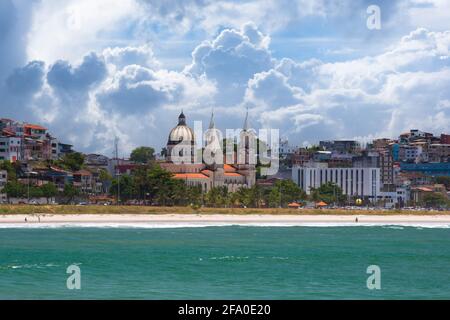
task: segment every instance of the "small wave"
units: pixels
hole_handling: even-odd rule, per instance
[[[389,229],[393,229],[402,230],[405,228],[401,226],[383,226],[383,228]]]
[[[48,264],[15,264],[3,266],[0,266],[0,269],[42,269],[54,267],[59,267],[59,265],[51,263],[46,263]]]
[[[110,223],[99,222],[91,223],[82,223],[78,222],[68,223],[17,223],[0,224],[0,229],[14,229],[18,228],[39,229],[77,228],[102,228],[133,229],[165,229],[188,228],[226,227],[238,226],[241,227],[383,227],[395,229],[410,227],[419,229],[428,228],[435,228],[450,229],[450,223],[430,222],[373,222],[369,223],[361,222],[356,223],[354,222],[213,222],[209,221],[207,222],[140,222],[128,223],[124,222]]]
[[[247,256],[243,257],[237,256],[223,256],[221,257],[211,257],[210,260],[222,260],[233,261],[246,260],[250,258]]]

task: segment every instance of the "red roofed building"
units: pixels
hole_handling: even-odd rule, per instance
[[[48,133],[47,128],[37,124],[32,124],[20,122],[8,119],[0,119],[0,160],[8,160],[13,162],[17,161],[40,160],[56,160],[60,158],[65,154],[72,152],[72,146],[60,143],[58,140]]]

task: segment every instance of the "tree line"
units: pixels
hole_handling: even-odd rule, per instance
[[[133,201],[142,204],[147,204],[167,206],[183,206],[190,205],[195,206],[222,207],[285,207],[291,202],[306,199],[306,194],[291,180],[278,180],[273,187],[263,187],[255,184],[252,188],[243,187],[235,192],[229,192],[226,186],[219,186],[211,188],[208,192],[203,192],[200,185],[194,186],[187,185],[183,180],[173,178],[173,174],[160,167],[157,163],[142,165],[142,166],[134,170],[128,175],[123,175],[118,178],[113,179],[110,191],[111,196],[118,197],[118,192],[120,192],[120,198],[121,202],[128,202]]]

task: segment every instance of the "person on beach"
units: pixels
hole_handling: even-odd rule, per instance
[[[358,217],[356,217],[355,220],[356,223],[358,223]]]
[[[27,222],[27,218],[25,217],[24,221],[25,219],[25,222]]]

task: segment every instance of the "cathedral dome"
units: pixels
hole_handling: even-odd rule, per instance
[[[178,125],[170,131],[168,142],[170,144],[177,144],[182,141],[185,142],[194,142],[194,134],[193,130],[186,125],[186,118],[182,112],[179,117]]]

